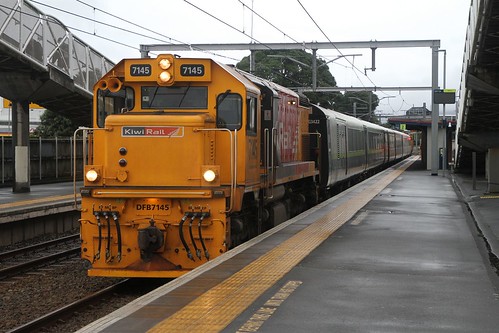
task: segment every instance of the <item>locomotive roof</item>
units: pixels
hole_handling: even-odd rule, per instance
[[[215,63],[220,66],[225,70],[232,75],[237,79],[243,84],[247,87],[246,88],[256,94],[259,94],[259,90],[257,86],[251,81],[248,78],[241,74],[239,70],[238,70],[233,66],[228,65],[220,63],[213,61]]]
[[[243,75],[245,77],[249,80],[258,85],[264,86],[270,89],[275,94],[273,95],[277,95],[277,92],[285,93],[286,94],[292,96],[299,99],[299,95],[294,91],[290,89],[280,85],[273,82],[256,76],[250,73],[241,70],[236,68],[236,71]]]

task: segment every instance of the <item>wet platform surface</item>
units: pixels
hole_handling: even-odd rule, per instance
[[[448,178],[429,176],[427,171],[408,170],[371,201],[349,222],[331,236],[223,331],[226,332],[250,332],[252,327],[258,326],[258,316],[251,319],[279,289],[289,281],[299,281],[300,285],[256,331],[261,332],[497,332],[499,328],[499,308],[498,277],[491,268],[481,240],[477,239],[475,225]],[[473,202],[480,209],[481,217],[498,215],[499,205],[486,206]]]
[[[360,184],[195,270],[83,328],[80,332],[364,332],[499,332],[499,276],[491,262],[497,256],[499,228],[499,197],[486,192],[483,180],[473,191],[469,177],[458,175],[434,176],[419,167],[417,160],[408,170],[398,172],[387,184],[380,185],[388,175],[399,170],[394,167]]]
[[[75,200],[78,204],[80,201],[79,193],[75,198],[75,187],[73,182],[60,183],[32,185],[29,192],[23,193],[14,193],[10,187],[4,187],[0,188],[0,223],[5,223],[17,221],[21,221],[26,219],[75,210]],[[76,182],[76,192],[78,193],[83,182]]]
[[[74,186],[73,182],[64,182],[62,183],[43,184],[37,185],[32,185],[30,188],[30,192],[22,193],[13,193],[12,187],[0,187],[0,204],[6,204],[20,202],[18,203],[26,202],[30,202],[34,200],[56,196],[74,195]],[[82,182],[77,182],[76,190],[79,191],[79,189],[82,185]]]
[[[272,272],[289,254],[282,253],[260,272],[248,273],[252,277],[241,284],[231,279],[244,279],[244,272],[284,244],[291,243],[291,252],[307,246],[314,240],[312,236],[302,237],[302,243],[293,243],[293,239],[323,220],[334,220],[332,213],[347,214],[337,209],[352,206],[376,185],[389,170],[299,216],[276,232],[254,240],[212,261],[208,265],[179,278],[79,331],[84,332],[179,332],[183,331],[242,332],[497,332],[499,325],[499,278],[490,262],[487,247],[477,228],[479,224],[489,225],[493,231],[495,223],[485,218],[498,213],[499,206],[488,203],[483,207],[478,199],[467,197],[466,182],[461,182],[462,190],[451,177],[430,176],[428,171],[418,169],[417,162],[378,192],[350,218],[285,272]],[[475,221],[467,207],[481,208],[482,222]],[[279,278],[271,279],[271,274],[277,274]]]

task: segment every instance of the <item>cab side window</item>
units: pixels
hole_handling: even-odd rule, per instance
[[[111,92],[108,90],[98,90],[97,101],[97,125],[101,128],[105,126],[105,118],[112,114],[117,114],[127,112],[134,108],[134,92],[132,88],[126,87],[116,92]]]
[[[241,128],[242,120],[242,99],[240,95],[226,92],[217,96],[217,118],[216,122],[218,128],[226,128],[230,130],[237,130]]]
[[[247,134],[252,136],[256,136],[257,132],[257,100],[255,97],[251,97],[246,100],[247,108],[247,121],[246,130]]]

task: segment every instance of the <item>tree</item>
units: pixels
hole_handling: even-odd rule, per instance
[[[255,60],[255,70],[253,74],[271,81],[286,87],[312,87],[312,65],[313,55],[302,50],[267,50],[254,52]],[[361,91],[359,92],[347,92],[343,94],[339,92],[320,93],[310,92],[305,93],[312,103],[320,105],[347,114],[353,114],[353,103],[356,102],[359,107],[356,115],[367,121],[377,122],[376,116],[368,114],[370,97],[371,107],[372,112],[378,106],[379,102],[377,95],[369,91]],[[336,82],[325,61],[321,59],[317,59],[317,87],[323,86],[336,87]],[[250,63],[249,56],[242,59],[236,66],[241,70],[249,71]]]
[[[286,87],[312,87],[312,65],[313,55],[302,50],[265,50],[255,52],[255,70],[253,74],[266,79]],[[325,61],[321,59],[317,59],[317,86],[336,86],[336,82]],[[335,99],[339,93],[310,93],[308,92],[304,94],[309,98],[312,103],[319,104],[325,107],[331,108]],[[243,58],[236,66],[236,67],[245,71],[249,71],[250,63],[249,55]]]
[[[71,119],[49,110],[46,110],[40,117],[41,124],[37,128],[34,133],[35,136],[44,137],[65,137],[72,136],[74,132],[78,127],[78,125],[74,124]]]

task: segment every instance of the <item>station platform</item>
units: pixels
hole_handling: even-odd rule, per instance
[[[59,183],[31,185],[30,192],[22,193],[13,193],[12,188],[8,187],[4,187],[0,188],[0,224],[3,223],[26,220],[26,219],[64,212],[70,211],[75,209],[75,200],[77,203],[81,202],[79,193],[75,198],[74,191],[74,182],[65,182]],[[76,182],[76,188],[77,194],[83,182]]]
[[[98,332],[383,332],[497,332],[499,325],[499,277],[489,258],[494,257],[479,231],[488,228],[491,233],[488,237],[496,237],[499,209],[498,198],[469,191],[467,179],[455,180],[451,177],[433,176],[416,166],[421,162],[411,158],[363,182],[161,287],[81,329],[77,333]]]

